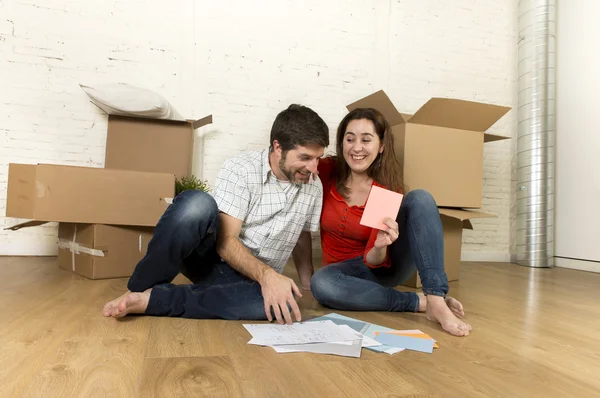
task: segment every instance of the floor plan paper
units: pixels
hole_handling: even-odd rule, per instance
[[[301,322],[290,325],[268,324],[245,324],[243,325],[253,338],[247,344],[252,344],[268,346],[281,345],[308,344],[315,343],[336,342],[351,341],[357,340],[357,336],[352,332],[339,327],[330,320],[325,320],[318,322]]]
[[[356,341],[349,345],[344,345],[332,343],[319,343],[300,345],[272,346],[275,351],[279,353],[287,353],[302,352],[327,354],[359,358],[360,357],[362,348],[359,340]]]
[[[375,339],[377,332],[394,331],[393,329],[378,325],[362,321],[335,313],[331,313],[324,316],[314,318],[306,322],[330,320],[338,325],[346,325],[367,337]],[[403,348],[394,347],[383,344],[383,345],[364,347],[370,350],[380,352],[384,352],[391,355],[403,351]]]

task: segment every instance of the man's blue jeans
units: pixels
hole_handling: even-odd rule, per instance
[[[216,241],[219,225],[218,207],[212,196],[200,191],[185,191],[176,197],[158,222],[144,258],[137,265],[128,283],[128,289],[133,292],[142,292],[152,287],[146,314],[151,315],[206,319],[210,318],[262,320],[266,318],[260,284],[239,273],[221,260],[216,251]],[[175,285],[171,283],[179,272],[192,281],[192,285]]]
[[[448,289],[448,282],[444,267],[443,232],[438,208],[431,194],[424,190],[413,190],[404,196],[396,221],[399,227],[399,238],[388,248],[392,267],[372,269],[363,264],[362,256],[342,262],[325,266],[315,273],[311,281],[311,290],[314,297],[323,305],[334,309],[354,311],[418,311],[419,305],[418,294],[411,292],[399,292],[393,288],[410,278],[416,269],[422,281],[423,291],[426,295],[446,296]]]

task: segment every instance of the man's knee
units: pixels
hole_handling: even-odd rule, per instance
[[[194,190],[187,190],[178,195],[173,204],[175,206],[177,206],[179,220],[183,222],[194,221],[210,221],[214,219],[218,216],[218,207],[213,197],[206,192]]]

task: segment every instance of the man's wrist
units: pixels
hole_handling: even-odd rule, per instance
[[[271,272],[275,272],[272,268],[268,267],[265,267],[260,271],[258,279],[259,284],[263,285],[263,284],[270,274]]]

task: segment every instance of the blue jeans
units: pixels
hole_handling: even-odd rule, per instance
[[[260,284],[239,273],[222,260],[216,251],[216,241],[219,225],[219,214],[217,205],[212,196],[201,191],[184,191],[175,198],[158,222],[144,258],[138,263],[128,283],[128,289],[133,292],[142,292],[152,287],[149,302],[145,314],[150,315],[180,317],[202,319],[242,319],[261,320],[266,318]],[[180,272],[192,281],[192,285],[175,285],[170,283]]]
[[[371,269],[364,264],[362,256],[322,267],[313,276],[311,282],[311,290],[314,297],[323,305],[334,309],[354,311],[418,311],[419,305],[418,294],[411,292],[399,292],[393,288],[410,278],[416,269],[421,279],[425,295],[445,296],[448,291],[448,282],[444,267],[443,232],[438,208],[431,194],[424,190],[414,190],[405,195],[396,219],[399,229],[399,238],[388,248],[392,267]]]

